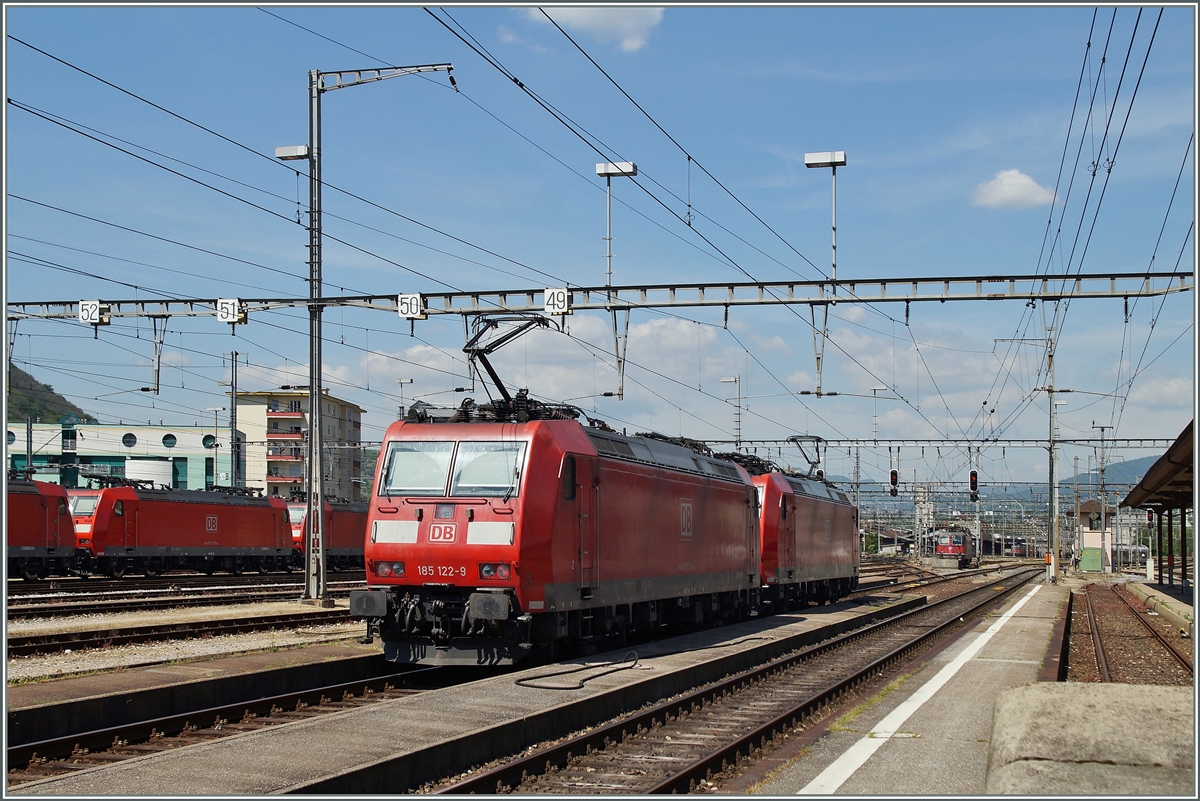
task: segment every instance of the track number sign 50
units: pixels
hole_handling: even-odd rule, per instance
[[[565,315],[571,313],[570,306],[570,291],[566,288],[546,288],[544,292],[544,308],[546,312],[552,315]]]
[[[425,308],[422,296],[419,294],[402,294],[397,296],[397,308],[399,317],[407,319],[415,319],[422,320],[426,319]]]

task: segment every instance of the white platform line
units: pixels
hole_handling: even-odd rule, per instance
[[[898,731],[901,725],[952,678],[964,664],[974,657],[983,647],[1021,608],[1041,587],[1037,585],[932,678],[901,703],[869,732],[796,794],[801,795],[834,793],[889,739]]]

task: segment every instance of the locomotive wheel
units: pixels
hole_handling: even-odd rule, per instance
[[[24,580],[29,581],[34,581],[42,578],[39,568],[33,564],[28,566],[24,567],[22,573]]]
[[[124,576],[126,567],[123,560],[118,560],[113,563],[108,572],[108,575],[112,578],[120,578]]]
[[[244,572],[244,565],[241,558],[235,558],[229,572],[233,575],[242,575]]]
[[[269,562],[260,558],[257,565],[257,572],[261,575],[266,575],[270,570],[271,566]]]
[[[144,575],[149,578],[154,577],[161,576],[163,571],[161,565],[155,565],[148,561],[147,561],[143,569]]]

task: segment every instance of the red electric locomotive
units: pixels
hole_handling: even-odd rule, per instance
[[[7,505],[6,538],[9,576],[19,575],[28,580],[44,578],[52,573],[60,575],[68,574],[75,543],[75,532],[65,489],[56,484],[31,480],[11,471],[7,483]]]
[[[559,644],[593,645],[626,632],[676,622],[695,624],[736,618],[757,604],[760,583],[754,488],[743,468],[650,436],[624,436],[604,427],[585,427],[574,420],[575,409],[524,422],[394,422],[385,435],[368,522],[365,553],[369,590],[351,592],[351,613],[368,618],[369,632],[382,636],[386,660],[409,663],[510,664],[540,646],[552,653]]]
[[[715,455],[739,463],[752,475],[759,499],[759,527],[761,543],[761,577],[764,599],[778,608],[791,608],[812,601],[817,603],[832,602],[848,595],[857,588],[859,569],[859,547],[856,509],[844,492],[815,475],[806,476],[783,472],[770,461],[733,452]]]
[[[290,567],[292,541],[286,505],[281,499],[205,491],[151,489],[129,486],[117,486],[99,490],[74,491],[76,516],[81,532],[76,555],[76,570],[82,574],[96,572],[115,578],[134,571],[151,577],[169,569],[192,569],[208,573],[221,570],[237,574],[251,568],[263,572]],[[90,548],[84,545],[83,533],[90,534]]]
[[[961,529],[948,529],[936,531],[935,558],[940,560],[953,563],[960,568],[968,566],[976,557],[976,542],[969,532]]]
[[[325,515],[323,530],[327,565],[330,570],[363,568],[363,554],[369,504],[364,502],[326,501],[324,505]],[[287,504],[292,532],[292,566],[303,569],[305,536],[307,529],[307,502],[290,500]]]

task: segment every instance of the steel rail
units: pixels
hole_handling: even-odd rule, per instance
[[[289,586],[275,590],[266,590],[255,593],[239,592],[198,595],[188,595],[182,594],[149,598],[37,604],[8,605],[7,610],[7,620],[41,619],[74,615],[102,614],[188,607],[231,605],[294,600],[299,594]],[[345,597],[350,593],[351,587],[330,589],[330,596]]]
[[[1170,642],[1151,624],[1137,610],[1129,600],[1120,592],[1116,586],[1109,587],[1117,597],[1121,599],[1125,606],[1142,624],[1177,660],[1188,673],[1193,673],[1194,669],[1189,659]]]
[[[81,579],[56,578],[31,582],[10,583],[6,588],[8,598],[61,594],[86,594],[98,596],[123,592],[143,592],[158,590],[245,588],[285,586],[301,587],[303,582],[298,573],[208,576],[203,574],[168,575],[164,577],[111,579],[107,578]],[[360,568],[339,572],[345,582],[365,580],[365,572]]]
[[[8,656],[55,653],[69,648],[82,649],[126,644],[262,631],[278,628],[291,628],[307,625],[320,625],[347,621],[352,618],[348,609],[332,609],[263,617],[182,622],[171,624],[95,630],[77,630],[60,633],[8,637]]]
[[[1108,683],[1112,681],[1100,636],[1090,596],[1090,590],[1085,589],[1084,593],[1087,605],[1087,610],[1096,661],[1103,681]]]
[[[801,662],[911,620],[914,616],[944,607],[973,593],[986,592],[991,587],[980,587],[827,640],[653,707],[625,719],[602,726],[435,791],[439,794],[498,793],[502,787],[515,788],[525,777],[541,773],[545,767],[562,767],[574,756],[604,749],[609,743],[652,728],[656,722],[684,715],[712,700],[741,690]],[[650,793],[688,792],[696,781],[720,770],[721,762],[734,763],[741,753],[749,754],[755,743],[780,729],[790,729],[813,711],[831,702],[859,683],[870,678],[966,617],[994,603],[1043,572],[1039,569],[1006,577],[1014,583],[999,594],[990,594],[968,610],[958,612],[849,676],[831,685],[746,735],[711,753],[646,791]]]

